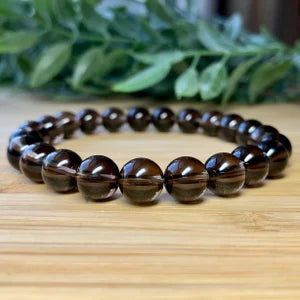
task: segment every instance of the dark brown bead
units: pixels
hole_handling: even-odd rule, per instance
[[[38,136],[34,136],[29,133],[24,135],[23,135],[12,138],[7,148],[7,157],[9,162],[15,169],[20,170],[19,163],[20,158],[23,152],[26,148],[28,146],[36,143],[43,142],[42,138]]]
[[[76,172],[82,161],[78,154],[70,150],[61,149],[51,153],[43,160],[42,172],[42,176],[45,183],[50,187],[57,192],[67,192],[75,190],[77,188],[76,181]]]
[[[111,132],[115,132],[119,130],[126,121],[126,118],[124,113],[121,109],[113,107],[111,108],[109,108],[103,111],[101,115],[102,117],[103,126],[109,131]]]
[[[263,140],[270,140],[277,139],[279,133],[277,129],[269,125],[262,125],[258,127],[250,134],[248,144],[256,145]]]
[[[221,112],[217,111],[204,112],[201,118],[201,126],[203,129],[204,133],[210,136],[216,136],[218,132],[219,124],[220,126],[220,121],[223,115]]]
[[[268,157],[270,161],[270,165],[268,177],[276,177],[282,174],[283,171],[286,167],[288,162],[289,156],[289,154],[286,148],[281,143],[276,140],[267,140],[269,141],[264,141],[259,143],[258,146]]]
[[[63,128],[58,124],[57,120],[54,116],[46,115],[39,118],[38,121],[41,125],[41,130],[40,128],[39,132],[43,137],[46,142],[52,143],[56,143],[62,140],[63,136]]]
[[[236,142],[240,145],[247,145],[250,136],[255,129],[262,125],[259,121],[250,119],[252,120],[246,120],[240,123],[237,129],[236,134]]]
[[[136,107],[128,109],[127,120],[131,128],[136,131],[143,131],[147,128],[151,121],[151,117],[147,109],[140,107]]]
[[[218,195],[223,196],[227,196],[235,194],[240,191],[243,186],[245,182],[245,168],[242,162],[236,157],[229,153],[217,153],[208,159],[205,164],[206,169],[209,173],[209,177],[208,188],[213,192]]]
[[[280,133],[278,137],[277,138],[277,139],[286,149],[289,153],[290,157],[292,153],[292,145],[290,141],[285,135],[281,134]]]
[[[253,186],[261,184],[267,176],[269,171],[269,159],[261,149],[256,146],[248,145],[246,146],[240,146],[235,149],[232,153],[233,155],[243,162],[246,169],[246,179],[245,184],[249,186]]]
[[[235,142],[235,138],[237,129],[240,124],[243,120],[244,119],[240,116],[236,114],[229,114],[223,116],[220,121],[220,124],[218,132],[218,136],[224,140],[231,142]]]
[[[26,121],[21,124],[19,128],[21,128],[25,130],[27,132],[37,131],[41,128],[41,124],[39,122],[31,120],[27,121]]]
[[[170,195],[176,199],[177,201],[186,203],[198,201],[206,190],[208,178],[208,173],[206,170],[204,165],[197,159],[192,157],[184,156],[176,159],[171,162],[167,167],[164,174],[164,178],[165,186]]]
[[[79,121],[81,130],[86,134],[91,134],[95,132],[98,126],[100,126],[102,122],[101,123],[101,118],[99,114],[96,110],[92,109],[84,109],[80,111],[79,111],[77,115],[76,114],[76,119]]]
[[[173,126],[175,122],[176,118],[175,115],[171,109],[164,107],[159,107],[154,110],[152,114],[152,122],[156,128],[158,130],[162,132],[166,132],[170,130]]]
[[[127,198],[133,202],[140,204],[147,204],[155,201],[156,198],[160,193],[163,187],[163,176],[162,172],[160,168],[156,163],[149,159],[145,158],[138,158],[131,160],[125,164],[120,173],[121,177],[119,181],[119,186],[121,191]]]
[[[187,133],[195,133],[198,129],[200,125],[201,114],[200,112],[196,110],[191,108],[186,108],[188,109],[184,109],[179,112],[177,118],[178,125],[182,132]]]
[[[56,114],[55,116],[60,127],[62,127],[64,135],[64,138],[67,139],[71,138],[78,129],[79,129],[80,125],[80,124],[76,117],[74,113],[68,111],[64,111]]]
[[[39,143],[28,146],[23,152],[20,159],[20,168],[23,174],[31,180],[39,183],[43,182],[43,179],[41,174],[43,159],[49,154],[55,151],[55,148],[49,144],[45,143],[41,142],[43,143]]]
[[[117,189],[118,188],[119,170],[116,164],[109,158],[105,156],[98,155],[94,155],[82,161],[76,176],[78,189],[84,195],[86,199],[95,200],[103,200],[108,199],[113,196]]]
[[[33,130],[29,132],[25,129],[20,127],[20,128],[17,129],[11,134],[9,138],[9,143],[13,138],[18,137],[24,135],[29,135],[38,139],[42,139],[42,137],[39,132],[40,131]]]

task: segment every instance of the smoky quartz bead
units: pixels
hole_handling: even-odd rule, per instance
[[[130,108],[128,111],[127,117],[127,121],[131,128],[136,131],[143,131],[147,128],[151,121],[151,117],[147,109],[146,109],[142,107],[133,107],[135,108]]]
[[[138,204],[149,204],[155,202],[156,198],[160,193],[163,187],[163,175],[161,170],[159,166],[153,161],[149,159],[145,158],[137,158],[132,160],[131,160],[124,165],[120,172],[120,176],[119,185],[121,191],[123,195],[131,201]]]
[[[176,118],[175,115],[171,109],[165,107],[161,107],[155,109],[152,114],[152,122],[156,128],[158,130],[162,132],[166,132],[170,130],[173,126],[175,122]]]
[[[121,109],[113,107],[112,107],[103,111],[101,115],[104,128],[111,132],[117,132],[122,126],[126,121],[126,118],[124,113]]]
[[[285,147],[291,157],[292,151],[292,145],[290,141],[285,135],[281,134],[279,134],[277,138],[278,141]]]
[[[95,132],[96,130],[101,124],[102,123],[101,118],[99,114],[96,110],[92,109],[84,109],[82,110],[77,113],[76,118],[77,119],[80,125],[80,129],[81,129],[83,133],[87,134],[91,134]]]
[[[42,164],[45,157],[49,154],[55,151],[55,149],[52,145],[42,142],[43,143],[39,143],[28,146],[23,152],[20,159],[20,168],[23,174],[28,178],[33,181],[38,183],[42,183],[43,181],[41,173],[42,169]]]
[[[270,161],[270,164],[268,176],[271,177],[276,177],[281,175],[288,164],[289,154],[287,150],[282,143],[281,143],[276,140],[268,140],[259,143],[258,146],[268,157]]]
[[[80,125],[80,124],[76,117],[74,113],[68,111],[64,111],[56,114],[55,116],[57,120],[57,124],[62,128],[65,140],[71,138],[78,129],[79,129]]]
[[[198,201],[206,190],[208,178],[208,173],[205,168],[205,167],[198,159],[191,157],[187,156],[183,156],[175,159],[168,165],[164,173],[164,182],[166,189],[171,196],[178,201],[184,203],[192,203]]]
[[[209,135],[210,136],[216,136],[218,132],[219,124],[220,126],[220,121],[223,115],[221,112],[217,111],[204,112],[201,118],[201,126],[205,134]]]
[[[182,132],[187,133],[195,133],[198,129],[200,125],[201,113],[197,110],[190,108],[186,109],[184,109],[179,112],[177,118],[178,125]]]
[[[236,131],[243,119],[242,117],[236,114],[229,114],[223,116],[220,121],[220,127],[219,125],[218,136],[222,139],[231,142],[235,142]]]
[[[82,161],[82,162],[78,170],[76,178],[79,191],[84,195],[86,199],[95,200],[105,200],[111,198],[118,188],[119,170],[116,164],[109,158],[105,156],[99,155],[94,155]]]
[[[262,125],[259,121],[250,119],[251,120],[246,120],[241,122],[238,127],[237,129],[235,139],[236,137],[236,142],[240,145],[244,145],[244,146],[248,144],[249,138],[253,131],[257,128]]]
[[[45,141],[51,143],[57,143],[61,141],[63,137],[63,128],[58,124],[57,120],[54,116],[48,115],[46,115],[39,118],[38,121],[41,125],[39,132],[42,136]]]
[[[235,194],[239,192],[243,186],[245,182],[245,174],[246,176],[245,168],[242,162],[236,157],[229,153],[217,153],[208,159],[205,164],[206,169],[209,174],[208,188],[214,193],[220,196],[227,196]]]
[[[42,172],[42,176],[45,183],[56,192],[68,192],[76,190],[77,187],[76,182],[76,172],[82,161],[79,155],[72,151],[63,149],[50,153],[43,161]]]
[[[256,146],[250,145],[245,146],[240,146],[235,149],[232,153],[233,155],[243,162],[246,170],[246,179],[245,184],[249,186],[255,186],[261,184],[267,176],[269,171],[269,159],[261,149]]]
[[[250,136],[248,142],[248,144],[256,145],[263,140],[276,140],[279,134],[278,130],[272,126],[268,125],[262,125],[258,127],[250,134]]]
[[[18,137],[24,135],[29,135],[36,138],[36,139],[41,140],[42,138],[41,133],[40,135],[39,131],[35,130],[30,131],[30,132],[25,129],[21,127],[19,128],[18,128],[11,134],[9,138],[9,143],[13,138]]]

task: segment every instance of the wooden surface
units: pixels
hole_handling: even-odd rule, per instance
[[[299,104],[232,107],[227,110],[239,113],[248,118],[254,117],[277,127],[291,138],[294,148],[294,152],[284,178],[267,182],[262,188],[244,189],[240,196],[226,199],[207,195],[202,204],[186,205],[175,203],[164,190],[157,205],[149,207],[133,206],[119,195],[114,201],[102,203],[86,203],[79,194],[58,195],[47,189],[46,185],[37,185],[32,183],[9,166],[4,155],[8,134],[24,120],[65,109],[76,111],[88,106],[100,109],[113,104],[125,107],[133,103],[124,101],[70,104],[55,103],[4,90],[0,94],[0,141],[1,145],[0,176],[0,299],[45,299],[49,300],[106,299],[300,299],[300,108]],[[152,129],[144,133],[133,133],[129,131],[113,134],[102,133],[66,142],[59,147],[74,149],[83,157],[93,154],[109,155],[120,166],[131,158],[142,156],[152,158],[164,168],[170,160],[182,155],[192,155],[203,161],[215,152],[232,150],[235,145],[201,135],[183,135],[176,130],[168,134],[158,134]],[[181,106],[173,106],[177,111]],[[148,102],[150,107],[156,104]]]

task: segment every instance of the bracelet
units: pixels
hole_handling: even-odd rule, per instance
[[[55,191],[63,193],[78,190],[88,199],[96,201],[110,199],[119,187],[123,195],[133,202],[140,204],[147,204],[155,202],[164,185],[170,195],[178,201],[186,203],[199,201],[207,188],[218,196],[228,196],[237,194],[243,186],[260,186],[267,177],[273,178],[281,175],[287,164],[292,152],[292,146],[288,138],[280,133],[273,126],[263,125],[257,120],[245,120],[237,114],[226,114],[216,111],[201,112],[191,108],[183,109],[176,116],[170,108],[157,108],[150,114],[146,108],[137,107],[128,109],[127,117],[119,108],[108,108],[100,114],[94,109],[83,109],[76,115],[70,112],[62,112],[53,116],[47,115],[40,118],[36,121],[28,121],[24,123],[10,136],[7,151],[7,156],[9,163],[34,182],[45,183]],[[100,125],[112,133],[117,131],[127,122],[134,131],[145,131],[151,122],[159,132],[168,132],[176,122],[183,133],[196,133],[201,129],[206,135],[217,136],[227,141],[236,142],[239,146],[231,153],[218,153],[211,156],[204,164],[196,158],[188,156],[179,157],[170,162],[164,173],[155,162],[147,158],[135,158],[126,163],[120,172],[115,162],[106,156],[94,155],[83,160],[74,151],[63,149],[57,151],[53,145],[62,140],[72,138],[79,128],[84,134],[93,134]]]

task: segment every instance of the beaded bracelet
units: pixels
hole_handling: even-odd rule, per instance
[[[287,137],[279,133],[274,127],[262,124],[255,120],[244,120],[241,116],[234,114],[223,114],[217,111],[201,112],[189,108],[180,111],[177,116],[168,108],[156,108],[151,115],[146,108],[137,107],[129,109],[127,118],[121,109],[115,108],[109,108],[100,114],[94,109],[85,109],[76,114],[69,112],[61,112],[54,116],[45,115],[36,121],[28,121],[22,124],[10,137],[7,152],[8,160],[13,167],[17,169],[34,182],[43,182],[57,192],[67,192],[79,190],[88,200],[105,200],[111,198],[119,187],[124,196],[135,203],[146,204],[154,202],[164,186],[171,196],[178,201],[187,203],[198,201],[207,188],[217,195],[226,196],[238,193],[243,186],[258,186],[268,177],[277,177],[281,175],[287,164],[292,151],[292,146]],[[56,150],[53,145],[59,140],[71,138],[78,129],[87,134],[93,134],[100,125],[110,132],[117,132],[126,121],[134,131],[144,131],[151,122],[160,132],[168,132],[176,122],[183,133],[195,133],[201,128],[206,135],[217,136],[227,141],[236,142],[240,145],[231,153],[217,153],[210,157],[204,164],[194,157],[185,156],[177,158],[169,163],[164,173],[154,161],[146,158],[135,158],[126,163],[120,171],[114,161],[103,155],[93,155],[82,161],[79,155],[69,149]]]

